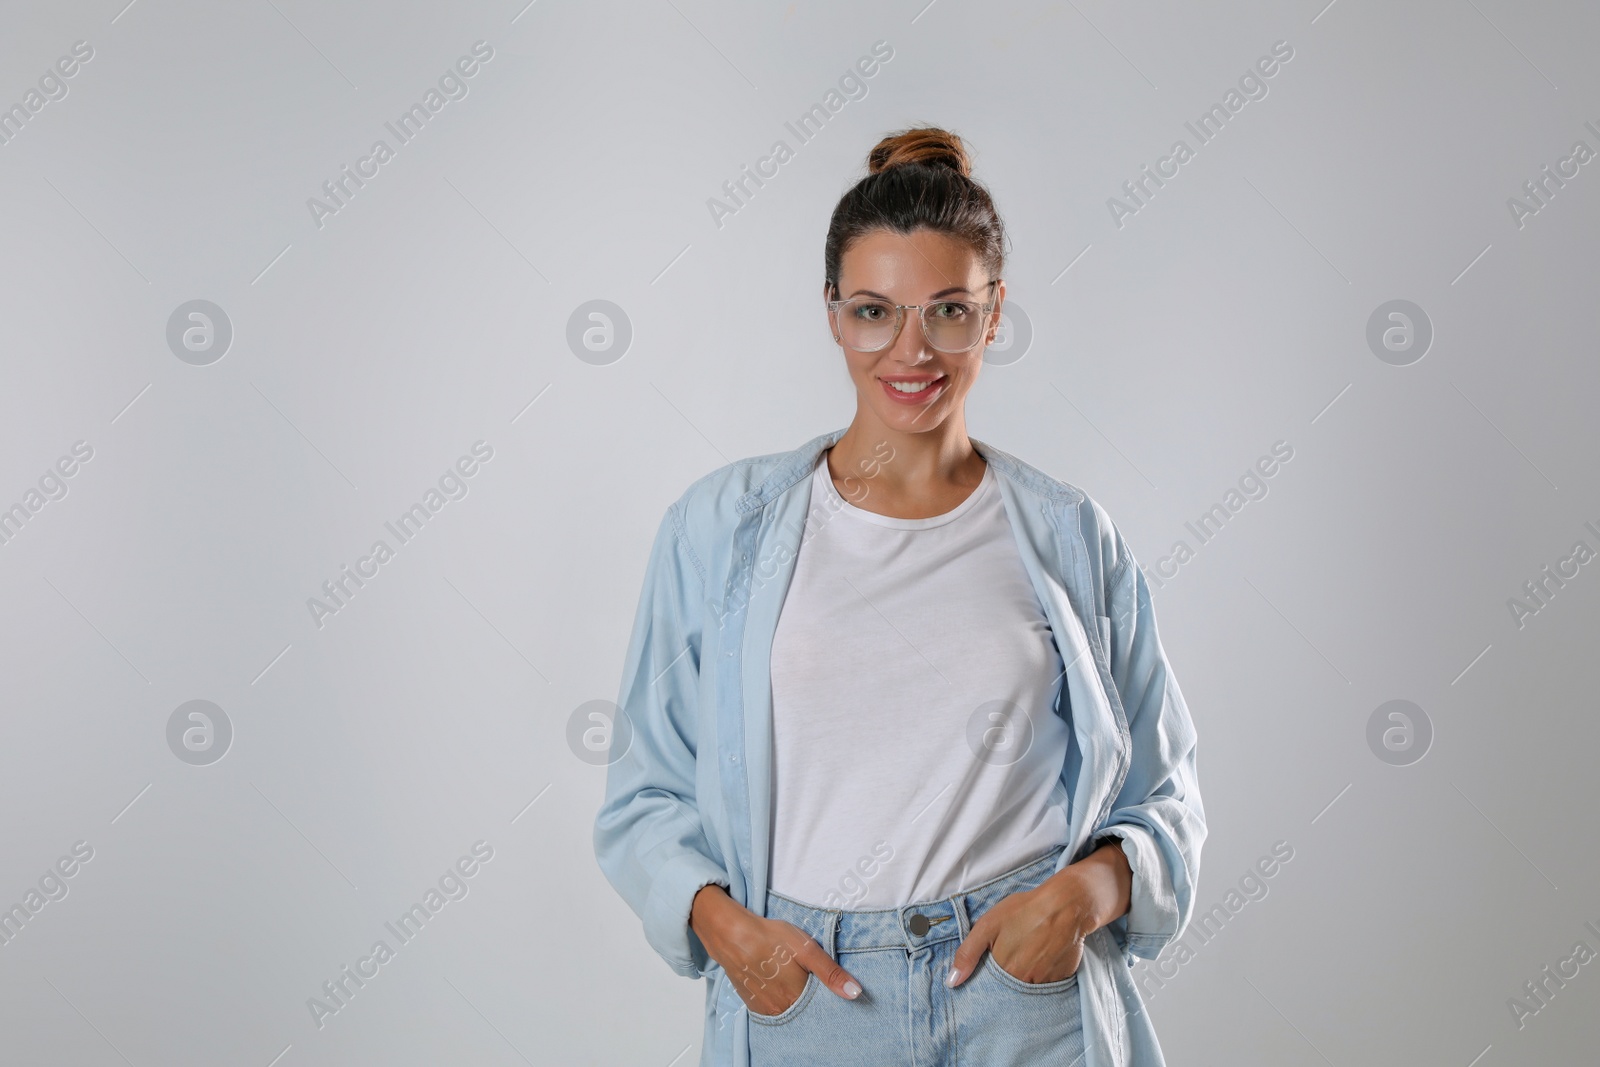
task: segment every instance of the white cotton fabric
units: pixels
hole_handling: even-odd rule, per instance
[[[1069,838],[1068,797],[1060,782],[1071,729],[1052,709],[1065,670],[1047,620],[1029,580],[990,465],[977,488],[951,512],[924,519],[883,516],[845,501],[830,478],[824,450],[814,470],[805,532],[775,631],[771,653],[774,757],[770,889],[810,906],[873,909],[939,899],[976,886],[1044,854]]]

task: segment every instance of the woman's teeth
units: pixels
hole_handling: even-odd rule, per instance
[[[910,382],[902,382],[895,381],[887,383],[898,392],[907,393],[917,393],[923,391],[931,385],[934,381]]]

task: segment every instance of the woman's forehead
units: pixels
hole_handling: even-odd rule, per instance
[[[841,257],[840,288],[847,293],[861,287],[887,294],[891,289],[906,290],[913,294],[930,294],[955,287],[973,291],[987,282],[980,257],[969,245],[951,236],[924,230],[901,234],[879,229],[864,235],[850,246]]]

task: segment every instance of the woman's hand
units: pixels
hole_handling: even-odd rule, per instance
[[[1025,983],[1042,984],[1063,980],[1077,971],[1082,959],[1084,938],[1128,911],[1132,873],[1119,842],[1112,840],[1078,862],[1064,868],[1033,889],[1008,894],[980,916],[958,948],[947,984],[955,988],[973,972],[985,949],[1004,971]]]
[[[695,894],[689,923],[711,958],[721,965],[748,1009],[763,1015],[778,1015],[794,1004],[804,990],[808,973],[815,973],[822,984],[841,997],[852,1000],[862,992],[859,983],[802,930],[787,921],[762,918],[732,899],[721,885],[709,884]]]

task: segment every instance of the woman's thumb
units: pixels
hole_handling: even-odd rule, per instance
[[[993,941],[992,924],[987,924],[980,918],[973,926],[965,939],[961,941],[953,958],[952,969],[946,979],[946,985],[953,988],[960,985],[975,968],[983,953],[989,948]]]
[[[859,982],[833,958],[827,954],[815,940],[810,940],[797,955],[796,959],[834,993],[846,999],[855,999],[862,991]]]

